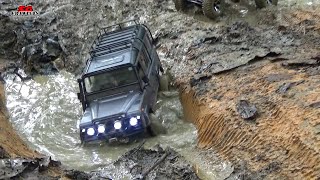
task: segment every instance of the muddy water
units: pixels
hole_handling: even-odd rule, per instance
[[[33,80],[22,82],[17,78],[11,77],[7,78],[7,84],[6,88],[7,96],[7,105],[14,127],[31,147],[60,161],[65,165],[71,168],[87,171],[103,169],[116,179],[129,178],[123,169],[116,169],[111,166],[112,162],[131,148],[139,145],[135,143],[128,145],[117,145],[97,144],[86,147],[80,146],[78,127],[79,120],[82,113],[81,107],[76,95],[78,89],[76,81],[73,75],[62,71],[60,74],[47,76],[37,76]],[[182,154],[196,166],[200,174],[209,179],[215,178],[222,179],[230,174],[232,170],[230,164],[219,161],[212,154],[209,160],[204,153],[196,149],[196,130],[193,125],[183,121],[182,107],[179,100],[178,93],[173,91],[161,94],[158,103],[158,109],[155,114],[161,119],[163,124],[167,129],[169,133],[152,138],[148,138],[146,142],[146,147],[152,147],[160,142],[164,146],[169,145]],[[212,158],[217,160],[212,162]]]

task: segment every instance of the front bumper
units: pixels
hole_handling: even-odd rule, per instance
[[[134,139],[140,137],[140,135],[143,135],[146,131],[146,127],[145,123],[143,119],[140,119],[137,124],[137,125],[134,126],[130,125],[128,118],[127,120],[122,120],[121,123],[122,125],[120,129],[115,129],[114,124],[115,121],[100,122],[100,123],[85,126],[81,127],[80,125],[80,138],[82,142],[87,142],[100,140],[104,140],[108,142],[112,142],[116,141],[123,142],[129,141],[130,139]],[[98,127],[102,125],[105,127],[105,131],[103,133],[99,133],[98,131]],[[87,130],[92,127],[95,131],[93,135],[88,135]]]

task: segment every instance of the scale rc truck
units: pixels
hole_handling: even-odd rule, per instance
[[[209,18],[214,19],[222,14],[222,13],[224,9],[225,0],[173,0],[175,7],[178,11],[186,11],[188,7],[189,6],[193,4],[202,8],[203,14]],[[256,7],[259,8],[263,8],[270,5],[276,5],[278,4],[278,0],[255,0]],[[231,0],[231,1],[236,3],[240,1],[241,0]]]
[[[98,140],[105,140],[108,142],[128,142],[132,139],[148,133],[152,134],[152,121],[158,120],[151,117],[157,100],[158,90],[163,71],[159,58],[154,46],[152,35],[148,27],[135,21],[129,21],[101,29],[96,39],[93,43],[90,50],[90,58],[86,61],[86,66],[83,73],[78,81],[80,92],[78,96],[83,108],[84,113],[80,122],[80,138],[82,143]]]

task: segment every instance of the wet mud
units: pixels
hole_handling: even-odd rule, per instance
[[[134,179],[173,179],[194,180],[199,179],[194,169],[182,156],[172,149],[168,148],[164,149],[158,145],[152,149],[146,149],[140,146],[131,150],[121,157],[114,163],[116,167],[119,166],[124,166],[132,175]]]
[[[143,1],[98,1],[94,3],[83,1],[67,1],[59,0],[42,2],[38,1],[33,3],[35,10],[41,12],[38,18],[17,18],[9,15],[22,2],[8,1],[0,1],[0,25],[5,28],[0,29],[0,58],[12,62],[34,74],[46,74],[63,69],[79,74],[87,56],[89,47],[100,27],[135,18],[149,26],[157,41],[157,50],[164,66],[173,76],[175,85],[180,88],[182,104],[185,118],[196,125],[197,131],[198,148],[207,149],[204,158],[216,153],[223,159],[214,157],[207,159],[220,161],[227,160],[233,162],[233,173],[229,172],[219,178],[224,179],[315,179],[320,178],[319,96],[320,92],[319,71],[320,36],[319,7],[317,1],[282,1],[277,8],[269,8],[258,11],[252,7],[252,2],[230,5],[230,13],[214,21],[208,20],[192,9],[186,14],[175,11],[172,1],[167,0],[155,1],[151,0]],[[133,171],[133,178],[143,174],[154,161],[148,160],[148,156],[158,159],[169,158],[173,159],[157,165],[158,169],[150,173],[152,177],[156,174],[166,179],[164,170],[170,169],[170,174],[179,179],[174,172],[180,172],[187,177],[194,177],[191,166],[183,166],[183,173],[179,169],[182,161],[178,160],[177,166],[171,166],[174,161],[175,153],[170,151],[169,156],[164,149],[142,150],[139,155],[147,158],[142,162],[131,152],[120,158],[119,162],[126,171]],[[21,156],[29,158],[36,157],[40,154],[30,150],[12,130],[0,133],[0,137],[2,149],[0,153],[4,158]],[[72,179],[101,178],[111,178],[107,172],[111,169],[106,168],[104,171],[87,173],[75,170],[67,171],[67,176]],[[7,115],[3,112],[3,128],[12,129],[11,125],[6,121]],[[179,148],[183,149],[191,145],[182,144]],[[13,140],[8,141],[9,135]],[[182,115],[177,112],[177,117]],[[133,168],[136,163],[138,168]]]
[[[320,112],[316,105],[319,100],[319,63],[318,59],[319,53],[319,32],[312,30],[301,34],[289,30],[284,32],[274,28],[270,30],[273,35],[268,36],[266,28],[262,33],[266,41],[270,36],[269,44],[272,46],[260,47],[265,41],[259,41],[259,31],[250,32],[252,29],[246,25],[240,32],[250,35],[254,33],[257,38],[251,42],[256,42],[250,49],[258,48],[265,52],[260,55],[254,54],[259,51],[247,51],[256,55],[252,58],[242,50],[241,43],[237,45],[234,52],[244,54],[245,59],[250,61],[242,63],[242,59],[236,55],[234,59],[228,59],[228,56],[232,57],[235,53],[226,51],[226,55],[217,55],[211,59],[207,59],[208,55],[203,58],[203,63],[215,61],[220,67],[216,68],[215,64],[203,70],[201,64],[193,66],[195,70],[190,79],[186,78],[181,79],[182,86],[182,100],[185,110],[185,115],[196,124],[198,131],[198,146],[204,148],[211,148],[217,151],[221,155],[235,163],[235,175],[239,170],[241,177],[253,179],[269,178],[292,179],[317,179],[320,175],[319,166],[320,162],[319,145],[319,135],[316,130],[319,123]],[[223,45],[208,44],[203,46],[212,49]],[[240,173],[245,169],[252,173]],[[233,66],[226,66],[230,61]],[[271,51],[276,47],[279,51]],[[281,37],[276,37],[276,34],[281,34]],[[318,41],[308,41],[313,38]],[[233,29],[235,24],[228,28]],[[216,49],[211,54],[215,55]],[[282,38],[288,39],[282,42]],[[199,48],[193,51],[199,52]],[[254,121],[248,117],[254,117]]]

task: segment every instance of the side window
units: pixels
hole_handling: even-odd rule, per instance
[[[148,36],[150,35],[146,36],[145,37],[144,42],[146,46],[147,49],[149,49],[149,51],[152,51],[152,45],[150,43],[151,38],[149,41]]]
[[[145,57],[145,62],[147,66],[148,67],[150,63],[150,57],[149,57],[147,52],[144,48],[143,53]]]
[[[143,68],[142,68],[140,63],[137,64],[137,69],[139,77],[142,79],[145,75]]]
[[[152,61],[152,56],[154,49],[153,50],[153,46],[154,45],[150,44],[151,39],[149,40],[146,35],[144,41],[144,42],[147,49],[144,48],[145,53],[147,56],[149,52],[150,57],[150,61]]]
[[[144,49],[141,53],[140,51],[140,62],[141,66],[145,73],[146,72],[148,71],[149,64],[149,60],[146,53],[145,54]]]

